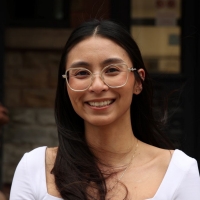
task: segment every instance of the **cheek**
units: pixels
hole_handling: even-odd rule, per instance
[[[127,90],[128,90],[130,94],[134,94],[135,89],[136,85],[136,81],[134,76],[135,75],[131,74],[128,81],[127,86]]]
[[[126,97],[125,101],[129,104],[133,103],[132,102],[133,96],[135,89],[135,79],[131,77],[130,78],[130,79],[127,84],[126,90],[124,90],[125,96]]]
[[[129,105],[131,104],[134,92],[134,83],[132,81],[128,81],[126,85],[120,89],[121,100],[124,104]]]
[[[75,92],[70,89],[67,88],[68,93],[71,103],[73,107],[73,108],[78,115],[78,113],[79,109],[82,104],[81,97],[82,96],[80,92]]]
[[[70,100],[73,107],[75,106],[76,98],[77,98],[75,93],[71,90],[67,88],[68,93],[69,97]]]

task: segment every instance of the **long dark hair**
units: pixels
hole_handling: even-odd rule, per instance
[[[121,26],[111,21],[105,20],[92,20],[81,25],[72,32],[64,48],[60,63],[58,77],[58,83],[55,104],[55,116],[58,132],[59,145],[56,159],[54,167],[52,171],[55,177],[55,181],[57,188],[63,199],[71,200],[84,199],[95,199],[92,193],[88,191],[88,187],[92,187],[97,195],[97,199],[104,200],[106,196],[107,190],[104,176],[97,166],[97,159],[90,150],[85,140],[84,133],[84,122],[82,118],[76,114],[70,101],[66,88],[66,81],[61,77],[65,72],[67,55],[72,48],[78,43],[88,37],[90,37],[95,34],[109,39],[121,46],[128,54],[135,68],[145,70],[145,79],[143,82],[136,70],[134,73],[137,80],[142,82],[143,88],[142,92],[134,97],[131,106],[131,120],[133,132],[138,139],[146,143],[159,147],[168,149],[172,147],[169,141],[166,137],[160,130],[160,123],[156,121],[153,115],[153,105],[152,103],[153,95],[151,79],[145,68],[140,51],[136,43],[127,31]]]

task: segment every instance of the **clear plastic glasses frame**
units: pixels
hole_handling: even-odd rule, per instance
[[[119,64],[112,64],[105,67],[98,73],[93,73],[89,70],[86,68],[80,67],[74,68],[70,68],[66,70],[64,75],[61,76],[66,79],[67,84],[71,90],[79,92],[87,90],[92,84],[96,75],[100,75],[99,76],[104,83],[105,84],[109,87],[112,88],[118,88],[122,87],[126,84],[128,80],[129,74],[132,70],[132,72],[136,70],[136,68],[128,68],[127,64],[121,63]]]

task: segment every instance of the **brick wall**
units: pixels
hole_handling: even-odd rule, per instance
[[[4,128],[3,168],[3,182],[6,184],[10,184],[12,180],[15,169],[19,161],[25,152],[29,151],[39,146],[57,146],[57,133],[54,118],[54,114],[53,110],[57,80],[57,74],[59,62],[62,50],[71,30],[59,29],[19,29],[7,29],[5,41],[6,48],[5,59],[5,74],[4,78],[5,88],[5,106],[9,109],[10,121]]]

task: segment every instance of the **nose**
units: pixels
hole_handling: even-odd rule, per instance
[[[108,90],[109,87],[105,84],[101,77],[99,73],[95,73],[94,75],[93,73],[93,77],[91,85],[89,88],[89,91],[97,93],[102,93],[100,92],[104,91]]]

